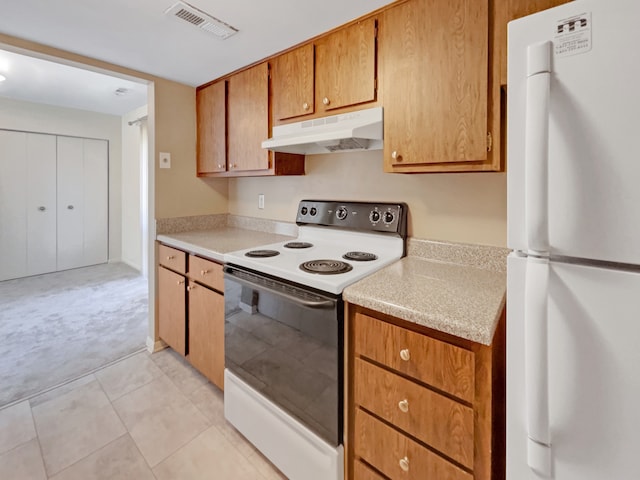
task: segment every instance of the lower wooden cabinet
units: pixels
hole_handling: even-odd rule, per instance
[[[346,465],[347,479],[354,480],[384,479],[501,480],[505,479],[504,460],[505,451],[504,368],[504,315],[500,322],[491,346],[482,345],[347,303],[346,362],[346,408],[345,437],[347,457]]]
[[[188,254],[180,250],[160,244],[158,250],[158,321],[159,337],[179,354],[185,355],[189,362],[219,388],[223,390],[224,364],[224,287],[222,265],[207,259]]]

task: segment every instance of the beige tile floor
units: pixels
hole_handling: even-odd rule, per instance
[[[217,480],[264,480],[286,478],[223,418],[223,393],[210,383],[177,354],[168,349],[152,355],[142,352],[64,386],[0,410],[0,479],[23,480]]]

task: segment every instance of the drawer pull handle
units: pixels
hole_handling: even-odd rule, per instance
[[[210,273],[210,270],[201,270],[200,274],[202,275],[200,276],[204,276],[209,273]]]
[[[407,413],[409,410],[409,404],[407,399],[403,399],[405,400],[401,400],[398,404],[398,408],[404,413]]]
[[[187,290],[190,291],[194,290],[197,287],[194,285],[189,285],[188,287],[187,285]]]
[[[185,281],[184,280],[180,280],[176,282],[178,283],[176,284],[180,285],[184,285]]]
[[[409,461],[407,456],[405,456],[405,457],[399,460],[399,465],[402,470],[406,472],[410,471],[409,470]]]
[[[165,258],[168,260],[172,260],[176,257],[174,255],[170,255]]]
[[[400,352],[400,356],[403,361],[409,361],[410,359],[410,353],[409,349],[402,349]]]

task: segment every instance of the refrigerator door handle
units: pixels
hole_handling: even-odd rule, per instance
[[[527,259],[524,298],[525,348],[525,386],[527,431],[528,435],[527,448],[528,465],[533,470],[547,477],[551,477],[551,445],[549,423],[548,366],[548,295],[549,260],[545,258],[530,257]]]
[[[526,110],[525,127],[525,216],[528,250],[532,253],[548,252],[549,248],[548,217],[548,171],[549,125],[550,78],[551,64],[551,41],[530,45],[527,50]]]

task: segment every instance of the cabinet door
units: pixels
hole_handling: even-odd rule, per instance
[[[197,91],[196,96],[197,120],[197,174],[226,171],[226,134],[226,81],[220,81]]]
[[[56,271],[56,137],[52,135],[36,134],[28,133],[26,137],[27,157],[27,187],[28,197],[26,214],[27,222],[27,275],[34,275]]]
[[[224,297],[218,293],[194,282],[189,281],[189,360],[193,366],[201,372],[213,383],[223,390],[224,383]]]
[[[238,171],[265,170],[269,169],[269,151],[261,148],[261,144],[269,135],[268,106],[269,96],[268,63],[263,63],[233,75],[228,81],[228,168],[229,172]]]
[[[385,171],[420,171],[411,169],[413,165],[455,162],[481,161],[487,158],[488,7],[488,0],[414,0],[384,11],[380,21],[379,42],[379,53],[384,103],[384,143]]]
[[[376,100],[376,21],[373,17],[339,30],[319,40],[316,46],[316,96],[318,100],[318,107],[324,110],[330,110]]]
[[[314,113],[314,45],[311,43],[276,57],[272,63],[272,98],[273,118],[277,121]]]
[[[185,356],[186,330],[186,293],[185,278],[181,275],[175,273],[159,265],[158,270],[158,327],[159,337],[179,353]]]

